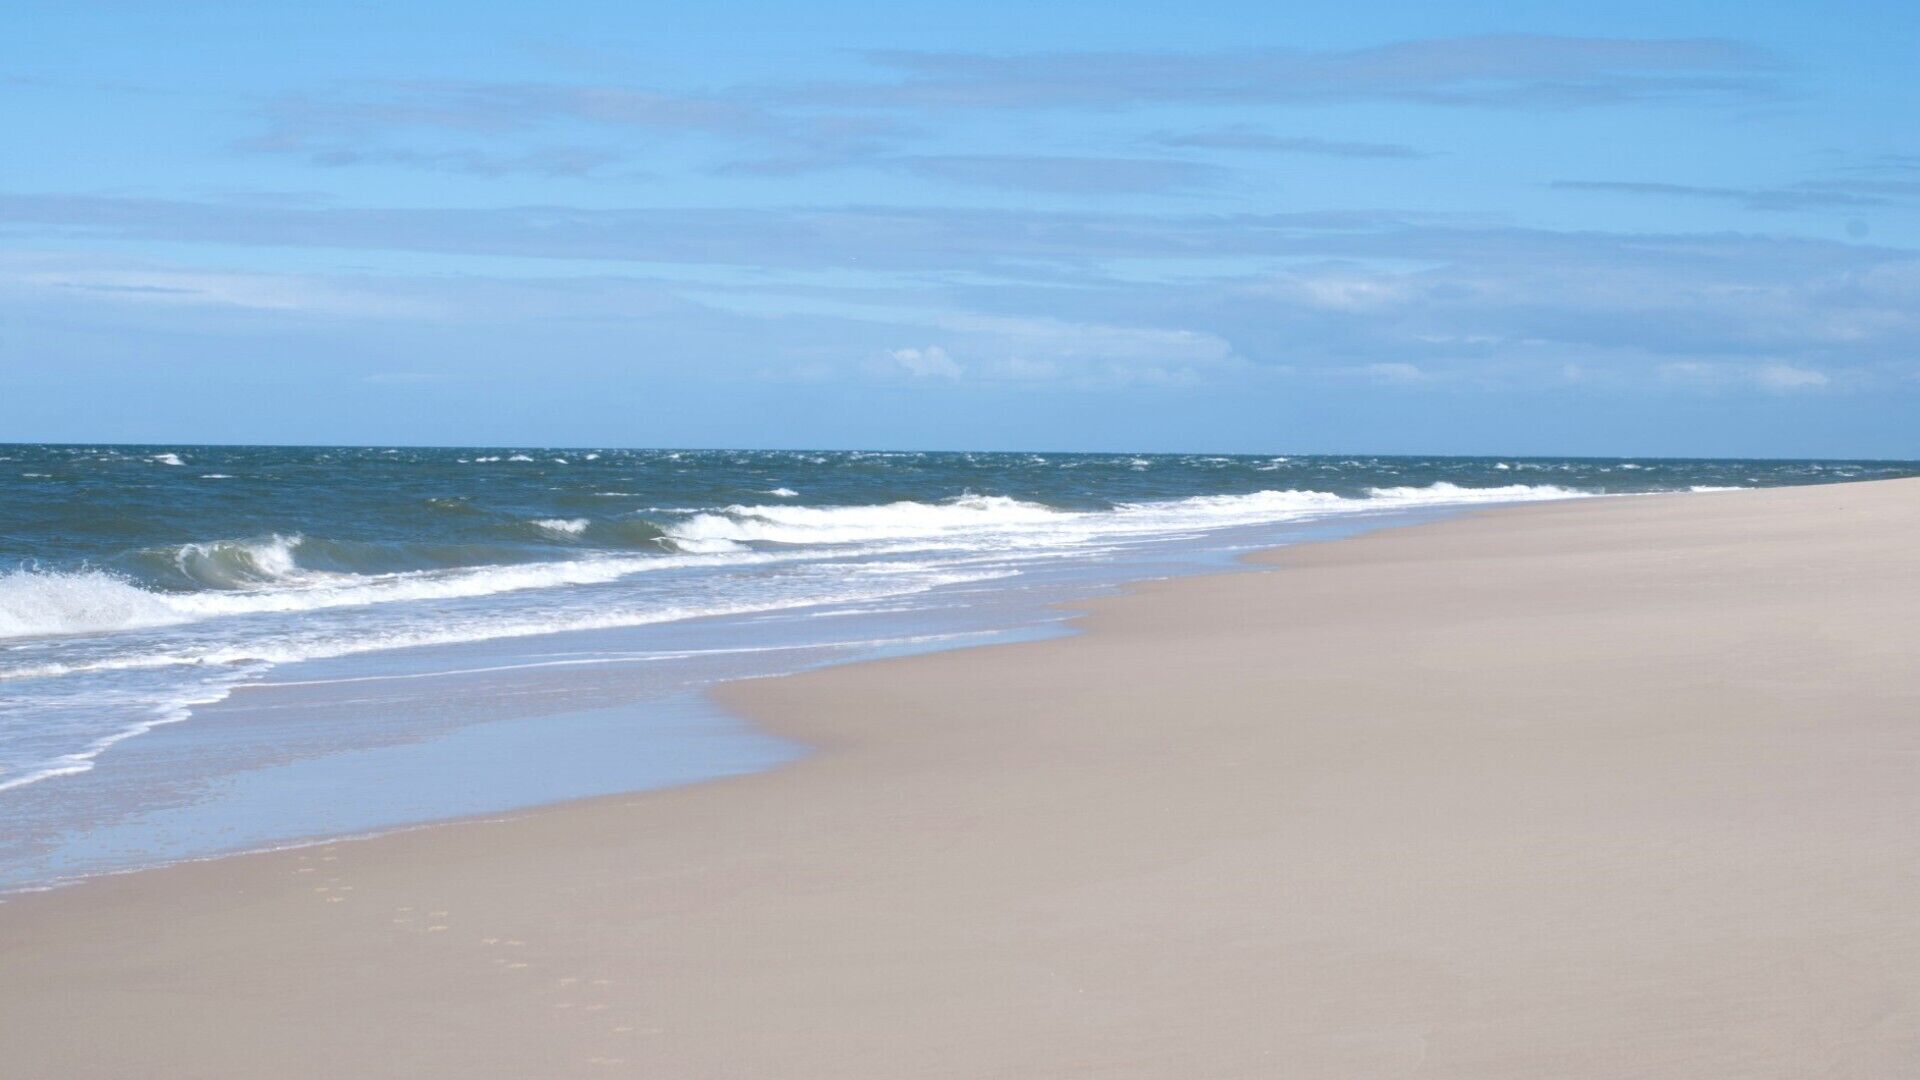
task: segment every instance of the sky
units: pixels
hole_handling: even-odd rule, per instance
[[[115,2],[14,0],[0,57],[0,441],[1920,457],[1920,6],[1910,2],[1342,3],[757,3]]]

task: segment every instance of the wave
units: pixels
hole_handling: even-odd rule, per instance
[[[1085,543],[1283,521],[1328,513],[1578,497],[1580,492],[1545,484],[1468,488],[1442,482],[1425,487],[1373,488],[1362,498],[1308,490],[1267,491],[1119,505],[1108,511],[1068,510],[1002,496],[967,495],[937,503],[911,501],[832,507],[741,505],[696,513],[664,528],[642,518],[597,524],[584,519],[543,519],[529,524],[553,535],[594,538],[616,548],[652,548],[649,554],[590,553],[574,559],[474,564],[474,555],[500,554],[503,549],[461,545],[404,550],[287,535],[197,543],[145,553],[150,564],[162,560],[180,591],[164,591],[107,571],[23,569],[0,575],[0,638],[82,634],[147,628],[220,617],[296,612],[402,602],[465,599],[509,592],[608,583],[644,571],[801,557],[806,549],[856,546],[862,552],[885,553],[924,547],[974,547],[989,550],[1079,549]],[[399,558],[427,568],[363,572],[355,568]]]
[[[1040,504],[999,496],[966,495],[943,503],[901,501],[887,504],[829,507],[733,505],[718,512],[698,513],[663,530],[676,545],[713,543],[840,544],[976,532],[1016,524],[1037,524],[1057,519],[1062,511]]]
[[[195,585],[218,589],[239,589],[292,579],[304,573],[295,558],[295,549],[305,542],[303,536],[275,534],[259,540],[226,540],[182,545],[171,553],[173,566],[180,576]]]
[[[205,666],[220,668],[266,664],[274,665],[400,649],[655,624],[719,616],[774,612],[853,602],[866,602],[918,594],[949,585],[987,581],[1013,576],[1015,571],[986,569],[943,573],[880,583],[877,587],[746,602],[668,605],[640,608],[579,609],[538,616],[497,616],[408,627],[350,631],[226,645],[183,652],[159,650],[128,653],[69,663],[55,662],[0,671],[0,680],[29,680],[98,672]]]
[[[238,686],[263,673],[270,665],[390,650],[643,625],[707,617],[768,612],[897,598],[945,586],[1009,576],[1000,572],[946,573],[875,589],[845,590],[837,594],[743,603],[663,607],[646,610],[601,610],[530,619],[494,620],[346,636],[342,635],[287,641],[274,646],[234,646],[210,652],[170,653],[163,651],[106,658],[89,663],[48,665],[4,673],[4,678],[44,678],[75,674],[184,667],[207,668],[211,681],[188,687],[132,722],[91,740],[84,748],[34,763],[19,775],[0,775],[0,792],[49,779],[90,771],[101,754],[123,741],[188,718],[195,707],[223,700]],[[482,671],[524,667],[675,658],[699,654],[771,651],[816,647],[804,644],[667,652],[605,660],[562,661],[472,669]],[[887,643],[900,644],[967,636],[973,632],[885,639]],[[437,676],[464,673],[452,670],[432,673]]]
[[[659,556],[595,558],[381,575],[314,575],[302,582],[248,591],[158,592],[103,571],[12,571],[0,577],[0,638],[81,634],[150,628],[217,617],[296,612],[400,602],[473,598],[515,591],[606,583],[639,572],[687,565],[692,557]]]
[[[477,523],[469,528],[470,539],[435,542],[338,540],[292,533],[244,539],[227,539],[144,549],[124,558],[136,582],[166,590],[244,591],[272,587],[303,587],[350,584],[355,580],[448,571],[475,570],[553,561],[556,541],[575,548],[583,537],[591,537],[603,554],[664,551],[661,529],[641,519],[597,523],[587,518],[548,518]]]
[[[1464,487],[1443,481],[1424,487],[1369,488],[1369,495],[1376,502],[1411,506],[1487,502],[1536,501],[1586,497],[1593,493],[1552,485],[1535,485],[1517,484],[1489,487]]]
[[[1309,490],[1269,490],[1243,494],[1197,496],[1176,500],[1122,503],[1107,511],[1068,510],[1002,496],[966,495],[939,503],[904,501],[885,504],[830,507],[734,505],[719,511],[701,512],[664,528],[664,535],[683,550],[699,550],[698,545],[846,545],[888,541],[1010,536],[1038,539],[1051,532],[1060,541],[1074,541],[1107,532],[1120,534],[1206,528],[1285,521],[1316,514],[1462,504],[1574,498],[1584,493],[1550,485],[1508,485],[1475,489],[1442,482],[1425,487],[1371,488],[1362,498]]]
[[[190,618],[172,607],[166,596],[141,589],[123,578],[102,571],[52,572],[18,570],[0,574],[0,639],[29,636],[71,634],[166,625]]]

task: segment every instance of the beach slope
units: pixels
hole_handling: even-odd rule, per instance
[[[1913,1077],[1920,1071],[1920,480],[1582,501],[1518,507],[1258,556],[1271,570],[1168,581],[1095,603],[1078,637],[869,663],[725,687],[722,701],[821,752],[769,774],[320,847],[172,867],[12,899],[0,908],[0,1074],[27,1079],[212,1077],[1113,1078]]]

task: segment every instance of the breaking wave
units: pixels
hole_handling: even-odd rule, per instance
[[[186,619],[168,604],[167,597],[144,590],[120,577],[101,571],[49,572],[18,570],[0,574],[0,638],[83,633],[165,625]]]
[[[1443,482],[1423,487],[1372,488],[1364,499],[1311,490],[1275,490],[1233,495],[1203,495],[1178,500],[1122,503],[1110,510],[1068,510],[1002,496],[966,495],[939,503],[902,501],[885,504],[824,507],[769,505],[733,505],[718,511],[697,513],[663,529],[665,536],[683,550],[730,550],[711,545],[840,545],[909,540],[930,540],[1061,533],[1063,539],[1103,532],[1121,534],[1279,522],[1317,514],[1478,503],[1573,498],[1584,493],[1550,485],[1510,485],[1474,489]]]
[[[108,572],[16,570],[0,577],[0,638],[94,633],[162,626],[225,616],[296,612],[412,601],[473,598],[509,592],[610,582],[635,573],[686,564],[683,557],[608,557],[369,576],[309,574],[301,581],[268,588],[174,592],[155,591]]]
[[[718,512],[698,513],[665,529],[665,535],[678,545],[715,543],[836,544],[960,534],[992,530],[1012,524],[1036,524],[1055,520],[1063,513],[1046,506],[1005,497],[968,495],[942,503],[903,501],[879,505],[830,507],[735,505]]]
[[[0,576],[0,638],[97,633],[154,627],[221,617],[488,596],[492,594],[605,583],[650,570],[800,556],[807,549],[890,551],[978,546],[983,550],[1068,548],[1094,541],[1188,532],[1353,511],[1578,497],[1582,493],[1546,484],[1472,488],[1440,483],[1422,487],[1373,488],[1364,499],[1305,489],[1119,504],[1108,510],[1070,510],[1003,496],[967,495],[941,502],[904,501],[850,506],[739,505],[694,512],[664,525],[639,517],[598,524],[585,518],[539,519],[526,524],[555,540],[593,540],[577,557],[508,562],[515,549],[484,545],[399,546],[314,539],[295,534],[200,542],[138,553],[136,577],[100,570],[16,570]]]

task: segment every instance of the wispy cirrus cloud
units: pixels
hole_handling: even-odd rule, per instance
[[[1489,35],[1416,40],[1353,50],[1252,49],[1234,52],[1069,52],[1002,54],[894,50],[866,52],[869,61],[898,75],[892,80],[809,84],[784,90],[789,98],[818,105],[899,108],[1032,108],[1105,107],[1167,103],[1259,104],[1388,101],[1471,107],[1567,107],[1638,102],[1753,102],[1781,94],[1783,63],[1762,49],[1724,39],[1642,39],[1520,35]]]
[[[269,130],[241,141],[249,149],[300,149],[320,139],[370,137],[398,128],[494,133],[532,130],[565,121],[641,129],[745,133],[763,129],[771,123],[765,111],[750,104],[714,97],[678,94],[634,87],[527,83],[424,81],[376,81],[347,88],[337,97],[291,96],[269,105],[263,113]]]
[[[294,95],[272,103],[262,110],[263,130],[233,142],[241,151],[295,156],[324,167],[385,164],[485,175],[528,173],[556,176],[583,176],[629,159],[667,138],[702,138],[716,141],[734,153],[749,149],[770,161],[811,162],[808,168],[873,152],[881,136],[905,130],[899,124],[874,118],[794,115],[771,109],[742,96],[685,94],[621,85],[415,81],[388,81],[343,88],[333,96]]]
[[[1587,386],[1615,381],[1698,392],[1851,390],[1880,377],[1911,380],[1920,370],[1920,251],[1746,234],[1623,234],[1535,229],[1405,213],[1258,215],[1156,214],[833,207],[768,210],[384,210],[51,197],[0,197],[0,219],[17,239],[83,237],[575,260],[572,276],[483,281],[468,274],[395,282],[309,276],[211,280],[201,270],[33,265],[2,276],[24,310],[80,300],[152,313],[194,305],[228,312],[286,304],[316,319],[374,318],[394,310],[433,311],[434,326],[535,336],[541,327],[645,324],[695,354],[826,373],[866,370],[876,356],[899,378],[917,373],[932,383],[1041,380],[1069,386],[1195,385],[1261,370],[1366,380],[1422,391],[1562,377],[1579,369]]]
[[[965,185],[1018,190],[1094,194],[1161,192],[1192,189],[1217,180],[1226,170],[1202,163],[1164,159],[1012,154],[996,155],[901,155],[890,162],[917,175]]]
[[[964,155],[906,151],[929,134],[910,114],[955,109],[1032,110],[1394,102],[1440,107],[1561,108],[1615,104],[1754,103],[1781,95],[1783,65],[1761,49],[1719,39],[1618,39],[1511,35],[1418,40],[1353,50],[1258,49],[1224,52],[1065,52],[1010,54],[875,50],[864,54],[876,78],[775,86],[734,86],[696,93],[613,83],[398,80],[344,84],[329,91],[288,95],[260,109],[261,129],[232,143],[245,152],[293,156],[319,166],[391,165],[474,175],[595,176],[655,156],[663,140],[701,140],[710,145],[712,173],[776,177],[855,165],[933,171],[963,182],[1032,189],[1056,186],[1050,173],[1066,170],[1019,153]],[[1222,128],[1148,135],[1149,145],[1207,151],[1250,151],[1357,158],[1412,158],[1423,154],[1405,145]],[[1122,160],[1109,181],[1120,189],[1145,191],[1193,185],[1198,164],[1176,181],[1177,164]]]
[[[1412,217],[1394,213],[1311,212],[1255,215],[1171,215],[1010,211],[938,207],[645,208],[589,209],[571,207],[423,208],[314,207],[69,195],[0,195],[0,222],[41,230],[50,235],[476,255],[813,269],[858,264],[882,271],[1000,270],[1028,274],[1035,263],[1074,267],[1109,258],[1222,257],[1311,253],[1343,236],[1357,245],[1367,233],[1406,224]]]
[[[1725,187],[1656,182],[1564,180],[1551,183],[1554,189],[1600,193],[1674,197],[1732,203],[1751,210],[1772,211],[1794,211],[1814,209],[1879,206],[1888,204],[1896,194],[1920,194],[1920,185],[1895,182],[1808,182],[1782,187]]]
[[[1835,379],[1823,371],[1781,363],[1738,364],[1688,361],[1664,364],[1657,369],[1658,377],[1669,383],[1710,390],[1755,388],[1774,394],[1790,394],[1822,390],[1831,386]]]
[[[1431,156],[1405,144],[1326,139],[1310,136],[1284,136],[1242,126],[1187,132],[1157,132],[1145,137],[1146,144],[1170,148],[1245,151],[1350,158],[1393,159],[1416,159]]]

